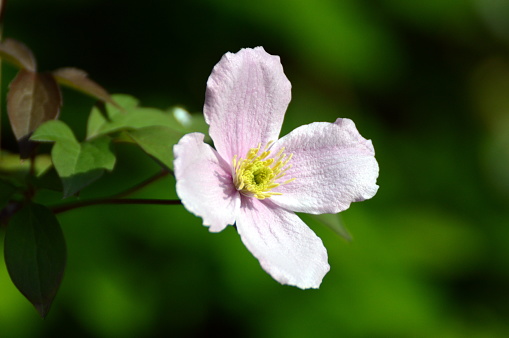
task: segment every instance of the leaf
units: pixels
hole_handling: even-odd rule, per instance
[[[125,94],[116,94],[112,95],[113,100],[120,106],[116,106],[108,105],[106,106],[108,113],[109,117],[117,114],[122,111],[129,110],[127,109],[138,107],[139,105],[139,100],[129,95]]]
[[[71,68],[61,68],[56,70],[52,72],[54,77],[59,83],[80,91],[91,96],[103,101],[116,105],[107,91],[97,83],[90,79],[85,71],[75,68]]]
[[[91,114],[91,118],[97,119],[94,121],[95,129],[89,128],[92,133],[86,136],[89,138],[105,135],[125,130],[134,130],[152,126],[164,126],[173,129],[177,131],[182,128],[171,115],[164,112],[158,109],[150,108],[137,107],[135,108],[131,108],[123,113],[119,113],[112,116],[110,121],[106,120],[100,126],[98,123],[98,113],[93,111]],[[183,130],[181,134],[182,136],[185,132]]]
[[[176,144],[182,135],[174,130],[164,126],[151,126],[131,131],[128,133],[131,137],[143,150],[169,169],[173,169],[173,145]]]
[[[135,130],[152,126],[163,126],[179,132],[181,136],[191,131],[178,120],[179,115],[173,113],[173,110],[165,111],[154,108],[140,107],[137,100],[127,95],[113,95],[114,100],[123,108],[121,109],[110,104],[106,104],[106,108],[107,116],[101,113],[98,107],[93,108],[88,120],[87,129],[87,140],[101,135],[105,135],[123,131],[128,131]],[[190,120],[191,126],[195,126],[199,124],[199,118]]]
[[[6,0],[0,0],[0,25],[2,25],[5,11],[5,6]]]
[[[104,106],[94,106],[89,117],[87,124],[87,139],[88,139],[102,135],[106,135],[108,133],[101,132],[101,129],[110,121],[112,117],[118,114],[123,114],[127,109],[134,108],[138,106],[138,100],[131,96],[123,94],[116,94],[111,96],[115,101],[118,105],[113,105],[107,104]]]
[[[34,306],[43,318],[47,315],[63,278],[66,262],[66,247],[64,237],[58,221],[49,209],[41,205],[30,203],[15,214],[11,219],[5,235],[4,252],[5,263],[11,279],[18,289]]]
[[[34,56],[31,50],[27,46],[20,42],[11,38],[7,38],[2,42],[0,44],[0,57],[4,58],[5,60],[19,68],[34,72],[36,71],[36,61]],[[3,13],[4,1],[0,0],[0,12],[1,10],[0,17]]]
[[[11,126],[20,146],[21,158],[28,158],[31,149],[31,145],[29,141],[30,134],[46,121],[58,118],[60,107],[62,102],[60,90],[54,78],[49,74],[41,74],[22,69],[11,83],[7,97],[7,109]]]
[[[93,139],[100,136],[116,133],[115,141],[119,140],[137,143],[144,151],[155,159],[161,164],[169,169],[173,169],[173,147],[184,134],[197,130],[206,132],[208,127],[201,114],[190,114],[184,109],[177,107],[164,111],[153,108],[140,107],[136,99],[126,95],[112,95],[122,108],[108,104],[104,105],[106,113],[102,113],[99,107],[93,107],[87,125],[87,139]],[[129,135],[130,139],[125,139],[124,135]]]
[[[31,139],[35,141],[44,142],[56,142],[51,151],[53,163],[58,174],[62,180],[64,191],[64,197],[68,197],[75,194],[82,189],[101,177],[105,170],[113,170],[116,159],[110,148],[110,139],[107,137],[103,137],[81,143],[77,141],[72,131],[66,124],[61,121],[55,120],[44,124],[34,132]]]
[[[18,140],[32,132],[45,121],[57,118],[61,104],[61,95],[58,86],[53,78],[50,74],[41,74],[26,70],[21,70],[10,85],[9,92],[7,98],[7,108],[14,134]]]
[[[101,130],[103,132],[109,132],[121,130],[138,129],[153,126],[163,126],[177,130],[180,128],[172,116],[156,108],[151,108],[140,107],[129,110],[124,114],[118,114],[113,117],[111,122],[104,126]]]
[[[94,107],[91,112],[88,119],[87,124],[87,129],[86,133],[87,135],[87,139],[89,139],[96,136],[101,135],[101,130],[102,126],[108,122],[107,118],[100,111],[98,107]]]

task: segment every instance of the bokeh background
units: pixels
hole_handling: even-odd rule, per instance
[[[32,47],[42,71],[71,65],[85,70],[112,93],[127,93],[138,97],[143,105],[164,108],[178,104],[195,113],[202,110],[206,79],[224,52],[262,45],[271,54],[280,55],[285,71],[293,86],[293,97],[283,126],[283,134],[302,124],[345,117],[353,119],[362,135],[373,140],[380,168],[379,191],[373,200],[354,204],[339,217],[355,238],[350,244],[321,224],[309,223],[327,246],[331,268],[319,290],[303,290],[275,283],[243,245],[232,227],[219,234],[210,234],[199,219],[180,206],[98,206],[72,211],[59,216],[68,244],[69,259],[65,278],[48,317],[43,321],[9,281],[3,261],[0,265],[0,337],[139,337],[146,336],[205,337],[508,337],[509,327],[509,2],[505,0],[270,0],[246,1],[210,0],[174,1],[66,0],[10,0],[7,5],[3,36],[16,38]],[[83,196],[105,196],[134,184],[158,171],[157,165],[131,145],[118,145],[118,169],[83,192]],[[62,117],[82,137],[93,100],[65,89]],[[175,198],[173,178],[167,178],[135,195],[150,198]],[[2,146],[15,150],[14,141],[3,116]],[[6,64],[3,68],[2,94],[16,71]],[[44,195],[42,202],[52,203],[60,197]]]

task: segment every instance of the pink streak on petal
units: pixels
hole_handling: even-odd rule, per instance
[[[269,141],[274,141],[278,138],[286,109],[291,99],[291,85],[284,73],[279,57],[268,54],[261,46],[254,49],[242,49],[237,54],[227,53],[214,68],[208,80],[204,110],[205,119],[210,126],[209,132],[219,153],[226,161],[230,161],[235,154],[241,157],[245,156],[248,150],[255,147],[260,143],[264,144]]]
[[[204,135],[200,133],[192,133],[184,136],[174,148],[175,159],[174,163],[177,193],[183,204],[189,211],[203,218],[203,224],[209,226],[210,232],[218,232],[223,230],[228,224],[232,225],[235,221],[235,216],[240,205],[240,197],[232,182],[230,166],[225,163],[213,148],[203,142]]]
[[[271,197],[274,203],[289,210],[314,214],[329,213],[336,213],[347,209],[351,203],[368,199],[374,196],[379,188],[376,182],[379,171],[378,164],[374,156],[374,149],[370,140],[364,139],[357,130],[354,123],[348,119],[339,119],[334,123],[319,122],[299,127],[278,141],[271,150],[275,152],[281,147],[285,147],[285,153],[294,153],[291,163],[292,167],[280,181],[296,178],[293,182],[278,187],[273,190],[284,194]]]
[[[242,196],[242,205],[237,220],[237,228],[243,242],[251,253],[258,259],[263,269],[267,272],[276,280],[281,283],[296,286],[303,289],[319,287],[323,278],[330,268],[327,261],[327,252],[322,242],[306,224],[295,214],[278,207],[269,200],[262,201]]]

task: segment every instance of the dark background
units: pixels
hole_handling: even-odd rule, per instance
[[[302,124],[345,117],[353,119],[362,135],[373,140],[380,167],[379,192],[371,201],[355,204],[339,216],[355,238],[349,244],[321,225],[310,224],[328,248],[331,269],[319,290],[303,290],[278,284],[260,268],[231,227],[219,234],[209,234],[198,219],[179,206],[100,206],[72,211],[59,216],[68,244],[69,258],[65,278],[47,320],[43,321],[9,281],[3,262],[0,266],[0,337],[90,336],[111,337],[170,336],[325,337],[509,337],[509,218],[509,2],[501,0],[364,0],[194,1],[46,0],[10,0],[7,5],[3,34],[26,43],[36,55],[40,71],[69,66],[81,68],[112,93],[127,93],[139,98],[143,105],[164,108],[179,104],[194,113],[202,110],[206,79],[224,52],[262,45],[271,54],[280,55],[285,71],[293,86],[293,97],[283,127],[283,134]],[[158,170],[157,165],[132,146],[119,145],[117,170],[103,178],[108,184],[93,184],[83,195],[105,195],[139,181]],[[93,100],[66,89],[61,117],[82,137]],[[150,198],[175,198],[173,178],[164,179],[136,196]],[[2,146],[14,151],[16,144],[2,113]],[[3,95],[16,70],[5,64],[2,82]]]

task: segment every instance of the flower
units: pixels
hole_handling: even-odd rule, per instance
[[[245,246],[259,261],[263,269],[279,282],[303,288],[318,288],[329,269],[327,254],[322,242],[294,212],[301,212],[313,214],[337,213],[348,208],[350,203],[371,198],[377,191],[378,166],[371,141],[364,139],[358,132],[353,122],[348,119],[337,119],[334,123],[318,122],[299,127],[278,140],[285,112],[291,98],[291,85],[284,73],[279,57],[268,54],[261,46],[253,49],[243,49],[236,53],[227,53],[214,68],[207,82],[204,114],[215,149],[203,142],[205,136],[200,133],[187,134],[174,146],[176,187],[178,196],[189,211],[200,217],[211,232],[220,232],[229,225],[235,225]]]

